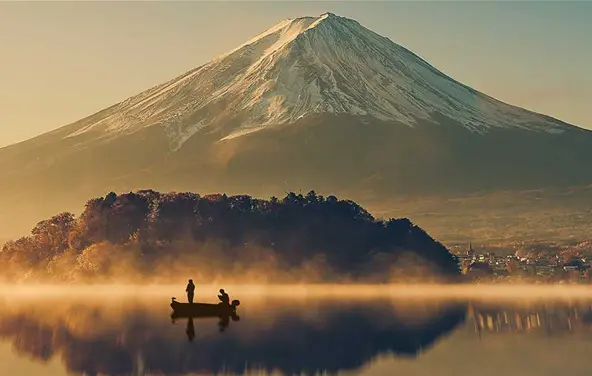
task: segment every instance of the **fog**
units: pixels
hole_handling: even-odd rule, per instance
[[[443,285],[425,284],[381,284],[377,285],[361,284],[288,284],[284,285],[266,284],[200,284],[197,280],[196,301],[215,301],[218,289],[223,288],[233,297],[243,301],[266,297],[297,299],[316,298],[345,300],[366,299],[401,299],[424,300],[473,300],[498,302],[506,300],[512,301],[567,300],[592,299],[592,286],[560,284],[555,285],[501,284],[490,285],[482,284],[447,284]],[[45,284],[20,285],[0,284],[0,297],[5,298],[39,299],[60,297],[65,298],[98,298],[105,296],[140,297],[169,299],[174,296],[179,300],[185,300],[185,288],[186,280],[180,280],[178,284],[156,285],[103,284],[91,285],[53,285]]]
[[[192,374],[238,374],[270,374],[271,369],[287,375],[335,374],[344,370],[358,369],[382,353],[405,357],[414,357],[463,324],[466,312],[466,304],[453,304],[436,300],[418,301],[414,304],[389,304],[394,301],[375,298],[371,301],[359,299],[364,295],[349,295],[357,299],[332,299],[344,296],[344,286],[327,286],[328,296],[322,286],[224,286],[231,295],[240,298],[242,302],[237,312],[240,320],[224,320],[220,318],[171,318],[169,293],[183,291],[185,286],[161,286],[148,289],[143,286],[105,286],[78,286],[72,289],[50,286],[12,289],[6,285],[0,298],[0,339],[11,342],[14,349],[20,356],[45,361],[58,360],[72,374],[105,375],[129,375],[141,368],[148,374],[187,375]],[[196,297],[198,301],[214,300],[218,286],[201,286]],[[135,298],[127,294],[138,292]]]
[[[83,213],[77,217],[70,213],[60,213],[37,224],[29,236],[6,242],[0,253],[0,281],[7,283],[76,283],[177,284],[179,276],[192,276],[195,280],[218,284],[222,282],[232,284],[250,283],[267,284],[340,283],[447,282],[460,276],[457,261],[444,246],[406,218],[379,220],[353,201],[321,196],[312,191],[305,196],[291,192],[281,199],[262,200],[243,195],[231,196],[220,194],[201,196],[194,193],[160,193],[149,189],[133,193],[116,195],[113,191],[106,196],[89,200]]]
[[[371,283],[397,283],[401,281],[410,282],[433,283],[444,282],[451,277],[444,273],[438,263],[417,255],[413,250],[401,248],[394,254],[380,252],[368,257],[366,261],[351,266],[351,272],[335,267],[328,255],[319,253],[298,262],[290,262],[288,258],[276,251],[259,245],[246,244],[226,251],[221,241],[210,241],[198,244],[187,241],[177,241],[160,254],[149,256],[144,255],[140,246],[115,245],[104,242],[90,246],[79,253],[70,250],[33,266],[20,262],[19,256],[4,260],[6,268],[0,271],[0,282],[14,284],[51,284],[62,283],[91,284],[159,285],[177,283],[180,275],[197,280],[207,280],[211,284],[231,284],[236,285],[249,284],[266,285],[270,283],[290,284],[329,283],[349,284],[358,282]]]

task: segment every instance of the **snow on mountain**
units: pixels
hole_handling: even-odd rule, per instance
[[[347,114],[403,123],[413,128],[421,120],[437,123],[432,116],[437,113],[455,120],[472,132],[484,134],[495,128],[519,128],[527,130],[560,133],[568,126],[557,120],[500,102],[450,78],[408,50],[362,26],[358,22],[329,13],[318,16],[284,20],[246,43],[200,67],[124,101],[96,116],[82,120],[79,127],[67,137],[73,137],[91,131],[99,131],[104,137],[133,132],[149,126],[163,126],[173,149],[177,149],[187,140],[201,130],[232,120],[241,125],[226,133],[222,140],[243,135],[277,124],[291,123],[308,115],[322,113]]]

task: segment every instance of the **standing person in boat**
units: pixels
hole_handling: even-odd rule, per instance
[[[189,303],[193,303],[194,294],[195,286],[192,279],[189,279],[186,289],[188,301]]]
[[[222,303],[226,305],[230,305],[230,301],[229,296],[225,291],[224,289],[219,289],[220,295],[218,295],[219,299]]]

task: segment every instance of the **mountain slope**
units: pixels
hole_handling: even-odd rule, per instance
[[[455,195],[484,190],[544,188],[591,184],[592,132],[504,103],[457,82],[406,49],[350,20],[328,13],[320,16],[285,20],[228,53],[178,77],[70,125],[28,141],[0,150],[0,169],[3,175],[0,204],[9,214],[0,219],[6,223],[28,223],[63,209],[79,207],[82,200],[111,191],[134,190],[148,187],[163,190],[220,191],[258,195],[280,195],[289,189],[346,195],[360,201],[404,195]]]
[[[564,130],[565,124],[550,118],[504,104],[457,82],[437,70],[408,50],[348,19],[328,13],[317,17],[307,17],[284,21],[232,51],[175,79],[126,100],[100,116],[81,123],[68,137],[75,137],[90,131],[101,131],[108,135],[133,132],[149,126],[163,126],[173,149],[179,148],[186,140],[202,129],[230,119],[240,119],[240,126],[230,131],[226,137],[231,137],[276,124],[292,123],[308,115],[322,113],[345,114],[367,116],[385,121],[397,121],[413,127],[419,119],[433,121],[432,114],[437,113],[453,118],[471,131],[484,133],[493,128],[509,127],[558,133]]]

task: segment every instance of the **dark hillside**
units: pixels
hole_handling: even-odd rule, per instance
[[[192,193],[161,193],[149,190],[119,195],[113,193],[89,201],[79,219],[67,212],[38,223],[31,235],[5,244],[0,255],[4,276],[13,279],[47,279],[68,281],[133,280],[164,280],[189,273],[202,280],[250,280],[275,282],[294,281],[333,281],[358,280],[377,282],[419,280],[423,281],[442,280],[459,275],[456,260],[445,247],[407,219],[376,220],[364,208],[349,200],[339,200],[335,196],[323,197],[312,191],[305,196],[289,192],[283,199],[260,200],[247,196],[228,196],[221,194],[202,196]]]

